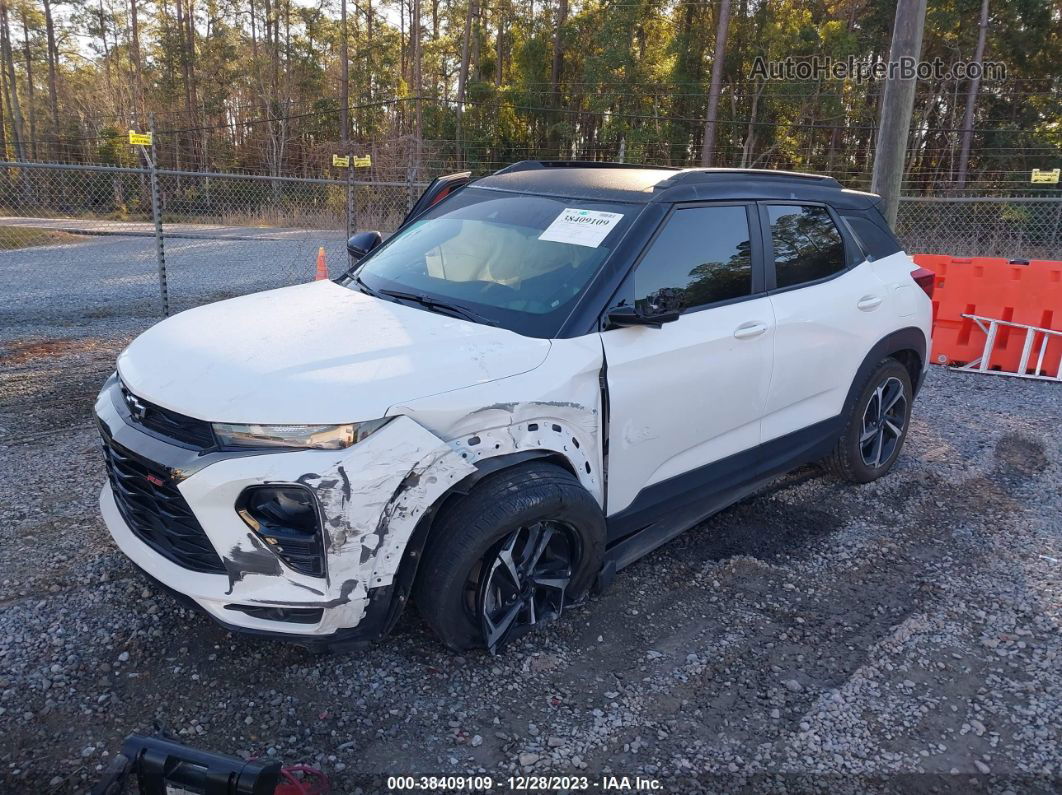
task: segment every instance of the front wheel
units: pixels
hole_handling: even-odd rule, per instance
[[[535,461],[486,477],[470,494],[440,517],[439,525],[433,529],[413,594],[419,612],[444,644],[457,651],[485,646],[492,654],[543,623],[557,618],[566,606],[583,596],[600,568],[605,534],[604,517],[598,504],[573,475],[555,464]]]
[[[834,450],[824,461],[827,468],[836,475],[852,482],[867,483],[885,475],[892,467],[900,452],[908,430],[913,396],[910,377],[906,367],[896,360],[890,358],[882,361],[868,378],[857,400],[850,411],[845,428]]]

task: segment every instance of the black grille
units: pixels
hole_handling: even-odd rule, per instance
[[[104,436],[103,447],[109,478],[118,508],[133,533],[155,551],[183,568],[206,573],[226,573],[225,567],[187,503],[174,484],[166,470],[134,455]]]
[[[122,394],[130,411],[132,421],[160,435],[201,449],[214,446],[215,440],[210,423],[183,415],[149,402],[132,394],[123,384]]]

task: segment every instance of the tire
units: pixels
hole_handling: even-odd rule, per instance
[[[866,380],[849,412],[844,429],[833,451],[822,463],[828,471],[840,478],[854,483],[868,483],[886,474],[894,464],[902,448],[909,426],[913,392],[910,377],[906,367],[895,359],[888,358],[881,361]],[[883,405],[889,409],[884,415],[879,409]],[[902,400],[902,410],[898,402],[891,402],[895,396],[896,401]]]
[[[537,460],[489,475],[456,504],[444,510],[433,528],[414,587],[414,601],[419,612],[443,644],[456,651],[487,647],[492,653],[524,632],[515,633],[492,645],[484,641],[487,627],[482,616],[490,602],[487,592],[493,574],[483,578],[493,564],[496,568],[503,548],[522,539],[529,548],[532,528],[542,528],[540,538],[549,530],[551,565],[563,566],[564,549],[573,553],[567,570],[571,572],[565,587],[542,588],[537,598],[547,599],[558,616],[564,605],[582,598],[601,568],[605,534],[605,521],[600,506],[571,473],[556,465]],[[531,605],[532,623],[544,612],[541,605]],[[519,550],[514,548],[509,560],[517,559]]]

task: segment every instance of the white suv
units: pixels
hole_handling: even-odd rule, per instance
[[[343,277],[246,296],[183,312],[146,331],[124,351],[96,403],[109,477],[100,497],[103,516],[118,545],[143,570],[229,628],[333,648],[378,638],[389,629],[410,597],[442,641],[455,650],[479,646],[495,651],[608,580],[623,567],[788,469],[815,460],[857,484],[885,475],[900,453],[929,350],[932,278],[903,252],[876,207],[878,196],[845,190],[831,178],[778,172],[713,169],[674,170],[601,164],[527,161],[472,183],[466,174],[436,180],[392,238],[364,232],[347,245],[357,262]]]

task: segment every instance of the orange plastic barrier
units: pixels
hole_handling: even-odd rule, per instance
[[[981,357],[986,337],[972,320],[963,318],[962,314],[973,314],[1055,330],[1062,330],[1062,261],[1031,260],[1026,264],[1016,264],[1001,258],[960,258],[942,255],[917,254],[913,258],[917,264],[935,272],[936,278],[933,299],[933,340],[931,361],[940,364],[962,365]],[[989,367],[1013,372],[1018,368],[1026,335],[1024,330],[1001,327],[993,349]],[[1062,338],[1053,337],[1047,346],[1042,372],[1057,377],[1062,354]],[[1038,352],[1042,337],[1037,335],[1034,350]]]

